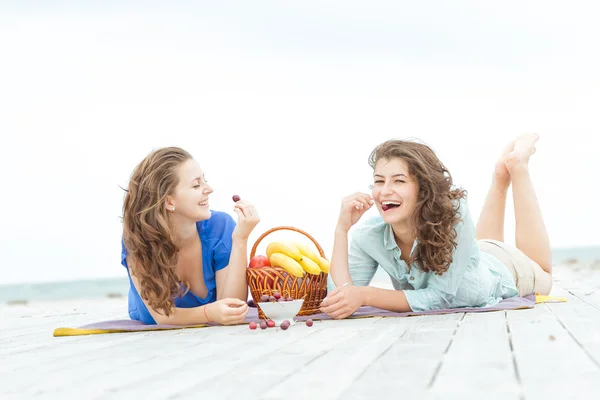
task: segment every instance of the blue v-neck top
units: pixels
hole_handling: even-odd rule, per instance
[[[202,266],[204,279],[208,292],[205,298],[197,296],[189,290],[184,296],[175,298],[175,306],[181,308],[191,308],[207,304],[217,300],[215,275],[217,271],[228,266],[232,247],[232,234],[236,224],[232,217],[226,213],[211,210],[211,217],[207,220],[197,222],[196,224],[202,246]],[[132,281],[126,259],[127,251],[122,238],[122,245],[121,264],[127,269],[130,285],[128,297],[128,308],[130,319],[138,320],[146,324],[157,324],[141,298]]]

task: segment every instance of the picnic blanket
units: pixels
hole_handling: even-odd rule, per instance
[[[435,315],[455,313],[471,313],[490,312],[508,310],[529,309],[534,307],[536,303],[551,302],[563,302],[568,300],[558,297],[536,295],[532,294],[528,296],[505,299],[495,305],[486,307],[479,307],[444,309],[415,312],[407,312],[399,313],[366,306],[360,307],[350,318],[389,317],[404,317],[424,315]],[[115,333],[185,329],[218,326],[214,323],[190,325],[183,326],[179,325],[148,325],[136,320],[125,319],[127,320],[116,320],[102,321],[77,327],[60,327],[55,329],[53,333],[54,337]],[[295,317],[295,320],[305,320],[309,318],[316,320],[327,320],[332,318],[326,314],[321,313],[309,316]],[[258,320],[257,308],[250,308],[243,324]]]

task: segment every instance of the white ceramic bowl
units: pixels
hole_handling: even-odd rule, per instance
[[[294,318],[301,309],[304,299],[299,300],[272,302],[259,302],[258,304],[262,310],[266,317],[274,321],[277,327],[285,320],[289,321],[291,326],[295,324]]]

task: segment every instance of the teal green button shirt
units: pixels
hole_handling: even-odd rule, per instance
[[[352,230],[349,248],[349,271],[354,284],[358,286],[365,286],[369,285],[379,267],[388,272],[395,290],[404,290],[409,305],[413,311],[467,307],[482,307],[494,305],[505,298],[519,296],[512,274],[497,258],[480,250],[475,235],[475,228],[465,200],[461,198],[459,210],[461,221],[455,225],[458,245],[453,254],[453,260],[448,270],[441,275],[420,270],[416,264],[411,265],[410,272],[407,264],[401,258],[401,252],[395,241],[391,226],[385,223],[380,215],[364,221]],[[331,290],[334,286],[330,278],[329,285]],[[415,240],[413,251],[417,244]]]

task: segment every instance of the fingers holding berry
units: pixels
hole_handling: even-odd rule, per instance
[[[239,237],[240,239],[247,240],[251,232],[260,221],[260,217],[258,212],[252,204],[246,200],[242,200],[238,194],[231,197],[235,203],[234,210],[238,216],[238,222],[234,231],[234,237]]]

